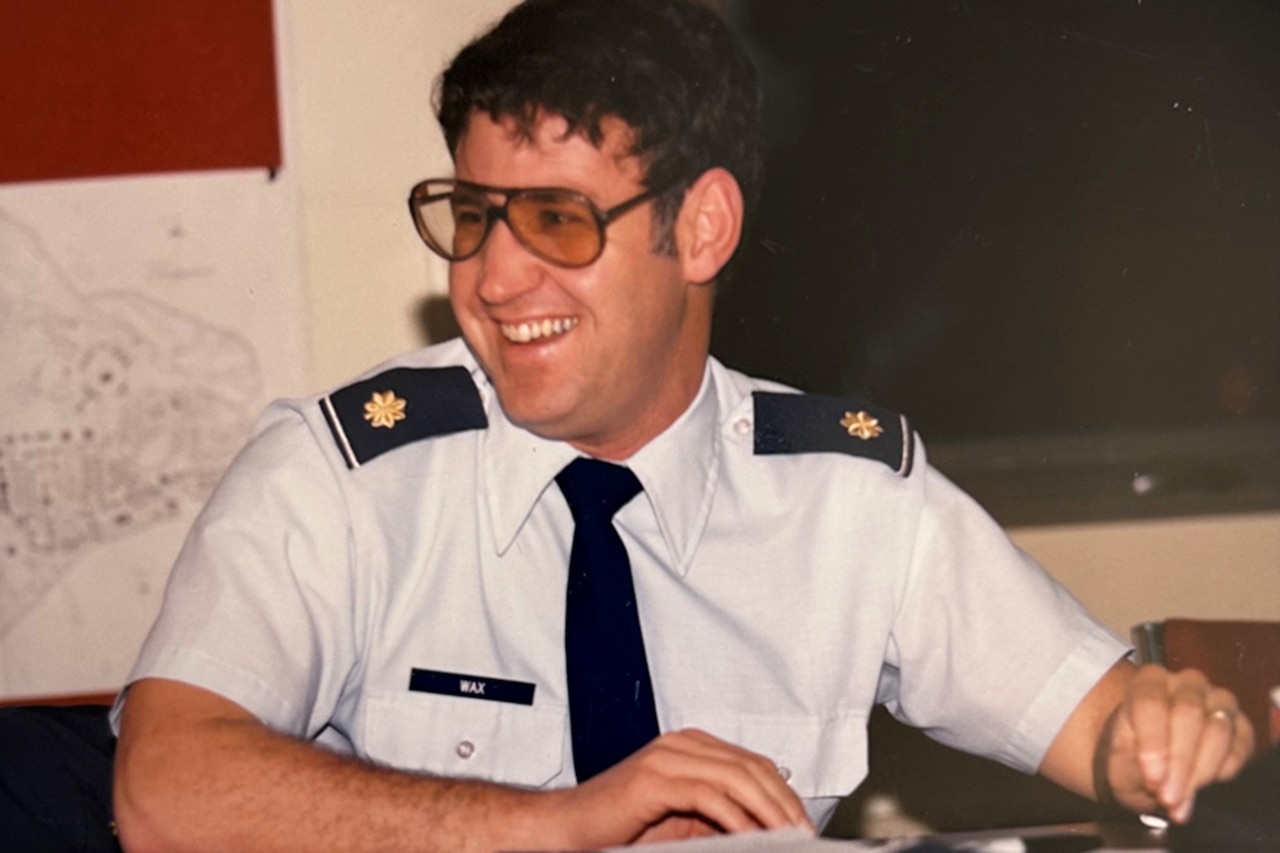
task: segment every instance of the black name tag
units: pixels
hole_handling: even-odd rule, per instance
[[[527,683],[482,676],[418,669],[411,669],[409,687],[410,691],[527,705],[532,705],[536,684]]]

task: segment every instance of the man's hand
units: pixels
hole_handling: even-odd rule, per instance
[[[1042,774],[1070,790],[1140,812],[1163,808],[1176,823],[1190,818],[1197,789],[1215,781],[1236,775],[1253,752],[1253,729],[1230,691],[1214,686],[1198,671],[1188,670],[1172,673],[1157,665],[1137,669],[1125,660],[1114,665],[1077,706],[1048,750],[1040,768]]]
[[[1196,790],[1214,781],[1230,778],[1239,772],[1253,751],[1254,733],[1248,720],[1240,711],[1235,697],[1228,691],[1210,684],[1204,675],[1194,669],[1171,673],[1159,666],[1143,666],[1131,680],[1123,698],[1108,721],[1098,745],[1097,767],[1116,802],[1138,812],[1163,807],[1174,822],[1187,822],[1193,810]]]
[[[697,730],[691,729],[664,734],[627,759],[577,787],[554,793],[581,835],[573,840],[573,847],[589,848],[729,832],[801,826],[813,830],[802,804],[770,760]]]

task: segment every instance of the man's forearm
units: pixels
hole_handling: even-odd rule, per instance
[[[131,685],[116,756],[116,817],[128,853],[204,851],[357,851],[374,850],[463,852],[508,849],[591,849],[719,831],[735,832],[791,826],[812,829],[803,805],[768,758],[694,729],[664,733],[634,754],[579,786],[551,791],[532,791],[486,783],[430,778],[373,766],[273,732],[241,707],[213,693],[173,681],[150,679]]]
[[[354,851],[394,849],[400,851],[477,851],[525,847],[572,846],[571,839],[557,837],[564,827],[550,816],[551,796],[483,783],[429,778],[377,767],[272,732],[253,719],[220,718],[178,723],[143,707],[141,716],[127,714],[117,757],[115,807],[121,839],[128,853],[155,851]],[[153,697],[130,695],[144,705]]]

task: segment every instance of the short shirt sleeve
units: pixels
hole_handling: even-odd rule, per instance
[[[1070,713],[1105,672],[1128,651],[1125,645],[1098,624],[1069,592],[1008,540],[1007,535],[975,502],[934,469],[918,470],[925,496],[911,554],[904,595],[895,618],[879,697],[894,715],[948,745],[993,758],[1025,772],[1034,772]]]
[[[313,428],[298,411],[284,404],[273,404],[260,419],[250,442],[233,462],[194,525],[172,570],[160,616],[151,631],[128,681],[152,677],[183,681],[215,692],[244,707],[274,729],[306,738],[317,734],[331,716],[345,679],[358,660],[353,608],[350,527],[332,461],[325,457]],[[111,716],[116,726],[122,705],[119,701]]]

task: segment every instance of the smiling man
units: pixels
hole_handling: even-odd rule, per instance
[[[443,77],[438,111],[457,171],[414,187],[409,206],[422,240],[450,263],[450,298],[465,338],[409,354],[319,398],[275,403],[205,509],[175,567],[165,604],[120,704],[115,813],[128,850],[418,850],[583,849],[722,831],[821,825],[866,773],[866,716],[877,702],[944,741],[1135,809],[1161,806],[1185,820],[1197,787],[1239,771],[1253,738],[1232,697],[1195,674],[1131,668],[1123,648],[965,496],[930,467],[905,418],[864,402],[807,395],[733,371],[707,355],[715,286],[737,246],[758,178],[759,134],[754,71],[725,25],[706,8],[679,0],[529,0],[460,54]]]
[[[474,257],[452,264],[449,291],[455,314],[474,355],[500,400],[504,413],[515,423],[543,437],[571,443],[585,454],[607,459],[626,459],[667,428],[690,404],[702,383],[709,342],[714,276],[736,243],[737,232],[726,225],[710,236],[726,245],[708,246],[705,235],[692,235],[689,257],[654,251],[652,204],[631,206],[597,231],[593,198],[606,210],[649,197],[643,162],[631,154],[633,135],[625,123],[610,116],[601,121],[599,146],[572,130],[562,116],[536,114],[526,136],[513,117],[471,116],[454,152],[459,181],[497,187],[559,187],[581,195],[583,210],[566,215],[563,201],[553,208],[545,197],[524,202],[548,206],[538,214],[577,217],[550,226],[543,222],[520,226],[534,233],[587,231],[586,241],[598,234],[599,254],[572,268],[535,254],[531,236],[521,241],[518,228],[489,226]],[[737,196],[733,178],[722,169],[708,172],[688,190]],[[557,237],[541,236],[553,248]]]

